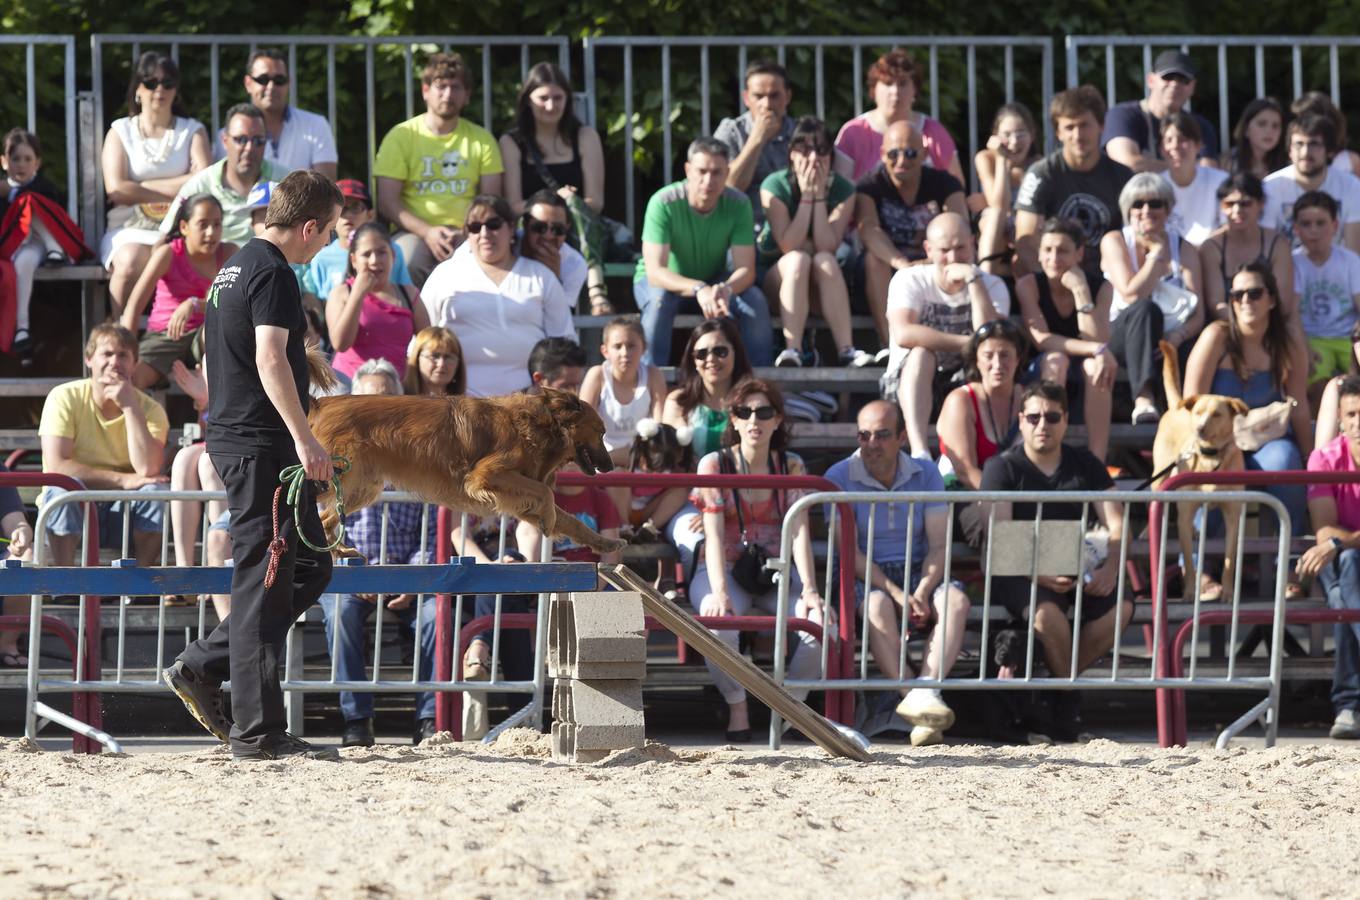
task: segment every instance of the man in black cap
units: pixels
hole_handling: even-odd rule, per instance
[[[1169,113],[1181,111],[1193,95],[1196,83],[1196,70],[1188,55],[1177,51],[1165,51],[1156,57],[1151,71],[1147,76],[1147,95],[1143,100],[1121,102],[1112,107],[1105,118],[1102,145],[1110,158],[1127,166],[1135,172],[1166,170],[1167,164],[1160,154],[1160,123]],[[1203,136],[1200,158],[1200,165],[1215,165],[1220,152],[1216,130],[1205,117],[1192,113],[1200,126]]]

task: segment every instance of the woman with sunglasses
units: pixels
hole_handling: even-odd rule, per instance
[[[103,143],[101,166],[105,195],[110,205],[106,230],[101,242],[100,259],[110,274],[110,298],[114,319],[118,318],[153,250],[163,237],[158,229],[180,187],[196,172],[206,168],[213,162],[206,130],[201,122],[187,116],[179,90],[179,68],[171,57],[148,50],[136,61],[127,93],[128,116],[113,121]]]
[[[1291,409],[1287,434],[1245,454],[1247,469],[1257,471],[1285,471],[1302,469],[1314,443],[1307,400],[1308,352],[1298,334],[1287,327],[1278,287],[1270,267],[1254,262],[1242,267],[1234,276],[1229,294],[1229,321],[1211,323],[1196,342],[1185,370],[1184,395],[1216,394],[1240,399],[1254,410],[1290,397],[1300,401]],[[1306,532],[1307,512],[1304,486],[1265,487],[1288,508],[1294,535]],[[1221,597],[1222,588],[1209,579],[1204,581],[1204,599]]]
[[[1260,225],[1260,219],[1266,202],[1261,180],[1253,174],[1237,172],[1219,184],[1216,194],[1224,222],[1200,246],[1201,267],[1204,274],[1203,289],[1206,317],[1210,320],[1227,321],[1229,314],[1227,295],[1234,273],[1249,263],[1258,263],[1271,269],[1277,285],[1281,286],[1286,322],[1295,317],[1294,271],[1290,242],[1282,232]]]
[[[1106,233],[1101,240],[1101,266],[1115,293],[1110,312],[1111,330],[1109,345],[1119,363],[1128,371],[1131,394],[1134,399],[1133,424],[1153,424],[1161,417],[1155,399],[1155,379],[1160,377],[1161,355],[1157,342],[1164,340],[1188,354],[1192,339],[1203,327],[1204,311],[1199,298],[1201,267],[1197,249],[1167,225],[1176,199],[1171,185],[1155,173],[1145,172],[1134,175],[1120,192],[1119,202],[1125,226],[1121,230]]]
[[[749,615],[753,608],[774,615],[779,589],[772,581],[760,580],[753,585],[748,574],[749,562],[743,563],[748,544],[758,545],[771,557],[778,557],[786,510],[805,492],[798,490],[739,489],[723,490],[706,488],[695,491],[694,501],[703,514],[704,556],[691,582],[689,596],[697,614],[721,617]],[[802,475],[806,470],[800,457],[785,450],[788,439],[784,424],[784,400],[777,386],[762,379],[746,378],[733,389],[726,403],[731,416],[722,448],[706,454],[698,465],[698,474]],[[794,519],[793,564],[789,589],[790,616],[823,622],[823,600],[817,589],[811,534],[805,512]],[[745,689],[709,661],[705,663],[729,709],[725,740],[735,743],[750,741],[751,733]],[[816,678],[820,670],[820,643],[806,633],[800,631],[786,670],[790,679]],[[726,629],[713,631],[715,636],[737,652],[739,631]],[[801,701],[809,692],[805,689],[791,691]]]
[[[454,255],[436,267],[421,291],[432,324],[444,326],[455,334],[466,352],[467,394],[478,397],[497,396],[523,390],[532,384],[526,365],[535,343],[546,337],[576,338],[568,303],[558,278],[543,264],[519,255],[514,244],[513,214],[507,200],[495,195],[478,195],[471,203],[464,221],[471,253]]]
[[[824,124],[816,117],[806,116],[797,119],[790,139],[788,168],[771,173],[760,186],[760,195],[766,218],[757,241],[757,258],[767,296],[778,296],[786,348],[775,358],[775,366],[800,366],[812,363],[812,354],[802,352],[805,325],[814,299],[837,345],[840,365],[863,366],[873,363],[873,355],[853,347],[848,288],[836,255],[854,211],[855,185],[832,170],[834,149]]]

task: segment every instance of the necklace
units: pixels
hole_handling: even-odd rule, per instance
[[[154,169],[166,161],[170,154],[174,141],[174,119],[172,119],[170,125],[166,127],[162,136],[156,144],[151,139],[147,137],[142,125],[141,115],[135,117],[135,126],[140,139],[137,145],[138,151],[149,168]]]

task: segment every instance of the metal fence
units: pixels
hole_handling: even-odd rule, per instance
[[[1083,82],[1098,84],[1103,80],[1106,103],[1143,98],[1146,75],[1151,72],[1154,56],[1160,50],[1177,49],[1191,56],[1198,69],[1197,98],[1202,108],[1217,100],[1217,125],[1223,150],[1227,149],[1233,124],[1230,109],[1239,109],[1253,97],[1282,96],[1285,103],[1311,89],[1321,89],[1325,85],[1334,103],[1343,103],[1343,76],[1349,78],[1360,61],[1359,52],[1342,65],[1341,50],[1360,50],[1360,36],[1286,35],[1223,36],[1157,35],[1089,36],[1068,35],[1065,40],[1067,85],[1072,88]],[[1096,53],[1087,51],[1103,51],[1103,59]]]
[[[837,492],[804,496],[789,508],[782,533],[780,557],[769,564],[781,573],[775,633],[775,678],[787,687],[811,689],[894,690],[904,688],[932,688],[958,690],[1134,690],[1203,689],[1264,692],[1266,696],[1221,732],[1220,746],[1258,720],[1264,723],[1266,745],[1274,745],[1278,727],[1286,582],[1289,553],[1289,517],[1282,503],[1265,493],[1241,491],[1216,492],[1213,502],[1240,503],[1243,518],[1249,502],[1273,510],[1283,523],[1277,546],[1273,604],[1273,636],[1268,675],[1250,675],[1230,669],[1226,677],[1209,677],[1192,667],[1186,676],[1173,676],[1167,668],[1166,580],[1158,578],[1153,595],[1153,632],[1146,671],[1129,672],[1119,653],[1124,631],[1123,611],[1134,602],[1127,594],[1132,509],[1167,499],[1154,493],[1129,491],[1032,493],[1000,492],[897,493],[893,492]],[[828,503],[907,506],[906,571],[912,571],[912,508],[918,504],[947,504],[949,515],[943,562],[943,584],[953,581],[953,529],[955,506],[981,502],[988,521],[982,553],[981,660],[976,677],[875,679],[868,674],[869,627],[863,628],[860,675],[848,682],[836,676],[836,660],[824,646],[818,679],[785,679],[786,637],[782,624],[786,621],[793,534],[788,524],[794,516],[814,506]],[[1122,505],[1119,547],[1108,547],[1109,558],[1118,558],[1113,625],[1113,655],[1108,676],[1082,677],[1075,666],[1080,653],[1085,577],[1089,572],[1085,545],[1089,527],[1097,519],[1090,506],[1097,502]],[[995,577],[1009,575],[1030,579],[1023,673],[1014,678],[988,677],[989,633],[996,604],[993,595]],[[1036,614],[1038,576],[1074,577],[1069,676],[1036,676]],[[1035,503],[1034,520],[997,522],[994,503]],[[1045,519],[1044,509],[1056,504],[1081,504],[1080,521]],[[908,615],[901,615],[899,672],[907,672]],[[1236,557],[1239,579],[1230,615],[1234,630],[1240,618],[1240,574],[1243,543],[1239,542]],[[1154,572],[1165,569],[1166,543],[1154,541],[1151,562]],[[828,550],[828,569],[834,566],[836,553],[853,560],[854,549],[842,546],[838,552],[833,540]],[[873,564],[874,514],[867,536],[866,569]],[[1166,535],[1171,502],[1159,506],[1160,533]],[[1198,621],[1204,600],[1196,583],[1191,621]],[[780,746],[781,722],[771,722],[771,748]],[[937,627],[949,633],[949,605],[945,603]],[[1183,501],[1207,508],[1206,495],[1190,494]],[[1199,532],[1198,559],[1205,559],[1205,529]],[[871,591],[866,577],[863,595]]]
[[[635,50],[660,55],[659,126],[662,134],[660,163],[661,183],[667,183],[674,168],[677,131],[687,139],[712,132],[719,118],[741,114],[739,92],[747,62],[768,53],[790,69],[796,109],[812,109],[834,132],[838,124],[864,111],[865,59],[896,46],[926,50],[927,85],[917,103],[929,101],[929,115],[946,123],[958,143],[964,172],[971,172],[973,154],[985,143],[992,114],[998,104],[1022,98],[1035,110],[1046,109],[1054,84],[1053,42],[1045,36],[786,36],[760,35],[685,37],[604,36],[582,38],[585,91],[588,95],[592,122],[603,131],[608,120],[622,115],[626,223],[635,230],[638,206],[634,127],[636,108]],[[606,105],[602,86],[618,84],[622,99]],[[682,95],[675,90],[682,77],[691,89]],[[1051,144],[1051,126],[1044,116],[1045,142]],[[621,60],[605,59],[610,50],[619,52]],[[955,78],[961,78],[964,88],[960,99]],[[684,57],[684,67],[676,70],[676,57]],[[803,98],[811,80],[811,103]],[[812,58],[800,60],[794,66],[789,55]],[[690,64],[697,61],[697,84]],[[698,117],[684,117],[697,109]]]
[[[26,128],[38,136],[47,146],[44,156],[51,160],[55,146],[63,147],[68,212],[74,222],[77,218],[77,182],[76,71],[75,38],[67,35],[0,35],[0,57],[6,57],[21,50],[23,55],[23,121]],[[56,67],[45,49],[60,48],[60,81],[62,96],[43,102],[40,109],[40,94],[53,80],[50,75]],[[60,120],[49,113],[58,107],[63,111]],[[11,84],[11,100],[19,93]],[[58,145],[57,124],[63,126]],[[6,129],[16,123],[5,122]]]

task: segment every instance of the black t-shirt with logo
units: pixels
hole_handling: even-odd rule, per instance
[[[1100,240],[1106,232],[1122,228],[1123,224],[1118,201],[1120,192],[1133,173],[1128,167],[1112,160],[1102,152],[1098,163],[1092,170],[1084,172],[1071,169],[1059,150],[1033,164],[1026,173],[1016,195],[1015,209],[1037,214],[1041,219],[1056,217],[1074,220],[1083,230],[1088,241],[1082,267],[1091,277],[1101,277]]]
[[[276,326],[287,330],[286,356],[304,413],[309,408],[308,381],[305,344],[306,324],[298,282],[283,253],[273,243],[257,238],[246,243],[219,271],[208,293],[204,328],[208,375],[209,409],[206,437],[209,452],[296,457],[293,439],[262,385],[256,361],[256,326]]]
[[[928,223],[937,215],[945,211],[947,199],[955,193],[963,193],[963,185],[949,173],[923,166],[914,202],[905,201],[884,166],[881,164],[857,182],[856,191],[870,197],[874,202],[880,226],[899,251],[910,261],[925,260],[926,254],[923,244]]]
[[[1104,491],[1113,487],[1113,482],[1104,464],[1088,450],[1063,444],[1059,465],[1052,476],[1046,475],[1030,461],[1022,445],[1018,445],[994,456],[984,465],[980,486],[981,491],[1019,491],[1037,493],[1049,493],[1061,491]],[[1044,520],[1080,520],[1082,503],[1044,503]],[[1012,520],[1034,520],[1037,508],[1035,502],[1015,502],[1012,507]],[[1095,521],[1093,511],[1090,520]]]

